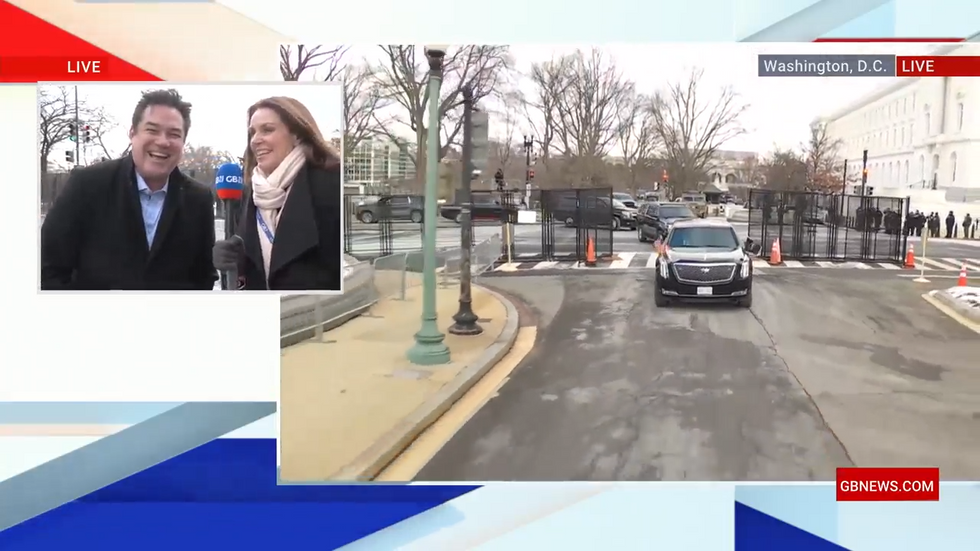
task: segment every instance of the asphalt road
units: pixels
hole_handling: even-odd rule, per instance
[[[855,270],[842,279],[839,271],[817,269],[756,277],[753,309],[689,305],[660,309],[653,305],[652,281],[636,273],[500,278],[488,283],[525,300],[536,312],[540,329],[537,346],[492,398],[419,473],[418,480],[833,480],[836,466],[939,466],[945,479],[977,479],[980,472],[980,338],[921,299],[924,290],[908,280]]]

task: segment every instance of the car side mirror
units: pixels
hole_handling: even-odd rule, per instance
[[[743,250],[747,253],[751,255],[758,255],[761,251],[761,245],[750,241],[748,241],[743,245]]]

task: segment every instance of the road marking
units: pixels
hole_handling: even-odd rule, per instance
[[[975,261],[971,261],[971,259],[964,259],[960,260],[953,258],[944,258],[943,260],[951,263],[961,268],[965,266],[968,271],[980,271],[980,267],[973,265]]]
[[[951,318],[965,327],[979,334],[980,334],[980,324],[975,323],[961,315],[953,309],[942,303],[933,296],[937,291],[932,291],[922,295],[922,298],[939,310]]]
[[[404,482],[412,480],[422,469],[477,412],[498,393],[500,389],[509,379],[512,372],[533,349],[537,333],[537,327],[525,327],[520,329],[511,350],[440,417],[418,436],[415,441],[389,464],[374,480],[380,482]]]
[[[964,263],[966,263],[968,268],[974,268],[972,269],[980,270],[980,260],[976,259],[963,259]]]
[[[806,266],[801,262],[799,261],[790,260],[786,260],[785,262],[784,260],[784,265],[788,268],[802,268]]]
[[[538,263],[534,265],[532,269],[536,270],[540,270],[553,268],[559,264],[557,261],[544,261]]]
[[[837,263],[826,261],[817,261],[816,263],[819,267],[826,268],[833,268],[837,267]]]
[[[924,264],[932,266],[940,270],[958,270],[959,266],[945,264],[936,260],[930,259],[924,257],[920,259]]]
[[[509,263],[506,263],[499,266],[495,271],[511,272],[518,271],[519,267],[521,263],[513,262]]]
[[[872,267],[864,263],[859,262],[855,262],[851,264],[853,264],[855,268],[860,269],[872,269]]]
[[[624,269],[629,267],[630,263],[637,253],[633,252],[624,252],[622,253],[617,253],[619,258],[611,263],[608,268],[611,269]]]
[[[902,268],[896,264],[890,263],[880,262],[882,263],[877,263],[878,266],[885,269],[894,270],[899,270]]]
[[[657,259],[660,255],[656,252],[652,253],[651,253],[646,263],[645,267],[648,268],[654,268],[656,264]]]
[[[753,259],[753,268],[769,268],[770,266],[768,262],[764,260],[760,259]]]

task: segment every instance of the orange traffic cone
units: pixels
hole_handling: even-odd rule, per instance
[[[586,261],[586,266],[592,267],[596,266],[596,255],[593,237],[589,237],[587,242]]]
[[[782,265],[781,254],[780,241],[777,237],[773,242],[770,255],[769,262],[770,265]]]
[[[907,269],[913,269],[916,267],[915,263],[914,246],[911,244],[909,244],[906,255],[905,262],[903,267]]]
[[[961,287],[965,287],[968,285],[967,280],[967,271],[965,263],[962,265],[957,284],[957,286]]]

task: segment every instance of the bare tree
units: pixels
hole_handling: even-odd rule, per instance
[[[299,44],[301,45],[280,45],[280,71],[284,81],[298,81],[302,75],[311,69],[317,74],[313,78],[324,81],[335,80],[343,70],[343,59],[350,47],[341,45],[329,46],[320,45],[310,46]]]
[[[802,144],[803,158],[806,164],[806,172],[808,188],[813,191],[832,192],[840,191],[843,186],[843,164],[839,158],[839,152],[842,145],[842,141],[831,136],[827,131],[826,124],[818,124],[811,125],[808,143]]]
[[[349,156],[363,140],[378,133],[375,112],[385,107],[387,103],[382,96],[373,68],[365,60],[350,64],[346,59],[350,47],[346,46],[303,45],[289,46],[280,46],[280,68],[284,80],[297,81],[308,75],[314,80],[329,81],[338,81],[342,83],[344,135],[343,146],[345,156]]]
[[[39,165],[42,176],[47,173],[50,162],[50,155],[54,148],[60,144],[67,144],[73,152],[76,146],[74,142],[69,142],[72,126],[76,126],[76,139],[84,139],[84,127],[88,127],[90,141],[85,147],[95,146],[107,157],[112,157],[103,142],[103,137],[117,126],[117,122],[110,117],[103,107],[91,105],[83,99],[77,102],[72,88],[64,86],[40,86],[39,91]]]
[[[656,132],[663,138],[664,158],[670,172],[669,191],[674,192],[688,186],[696,186],[722,145],[745,132],[740,123],[740,119],[748,107],[731,88],[725,87],[712,99],[707,99],[699,94],[698,86],[704,70],[694,69],[685,81],[670,84],[666,92],[658,97],[653,113]]]
[[[385,60],[377,70],[380,96],[399,108],[400,113],[390,118],[383,118],[376,112],[375,118],[381,132],[397,142],[406,130],[413,136],[417,151],[409,155],[417,170],[417,178],[422,179],[423,171],[418,169],[425,166],[427,126],[427,109],[430,100],[439,102],[438,111],[442,131],[439,147],[439,159],[443,158],[452,145],[458,143],[462,124],[461,111],[463,88],[467,86],[473,91],[473,99],[477,102],[500,91],[509,76],[511,64],[508,46],[464,45],[446,52],[441,98],[429,99],[427,83],[427,65],[423,51],[416,46],[398,45],[381,45]]]
[[[762,162],[760,168],[765,180],[765,188],[780,191],[803,191],[807,186],[807,166],[805,161],[798,152],[787,149],[776,149]]]
[[[209,184],[213,182],[219,167],[225,163],[238,163],[237,156],[227,151],[216,150],[209,146],[197,146],[186,143],[180,165],[181,170],[196,179]]]
[[[570,82],[568,76],[571,59],[567,56],[562,56],[546,62],[533,64],[528,76],[536,91],[530,98],[526,98],[523,102],[526,117],[529,126],[538,143],[542,158],[546,163],[554,151],[554,141],[560,115],[557,105],[568,89]]]
[[[652,166],[661,141],[660,137],[657,133],[653,113],[653,98],[631,91],[625,99],[619,113],[617,136],[623,155],[623,163],[628,172],[628,188],[634,196],[638,191],[639,185],[644,178],[652,175]]]
[[[509,106],[496,113],[495,122],[500,122],[498,137],[490,140],[490,164],[489,169],[491,173],[495,172],[498,168],[502,170],[506,178],[515,176],[517,172],[516,168],[519,164],[518,151],[518,147],[515,141],[518,118],[513,108]]]

